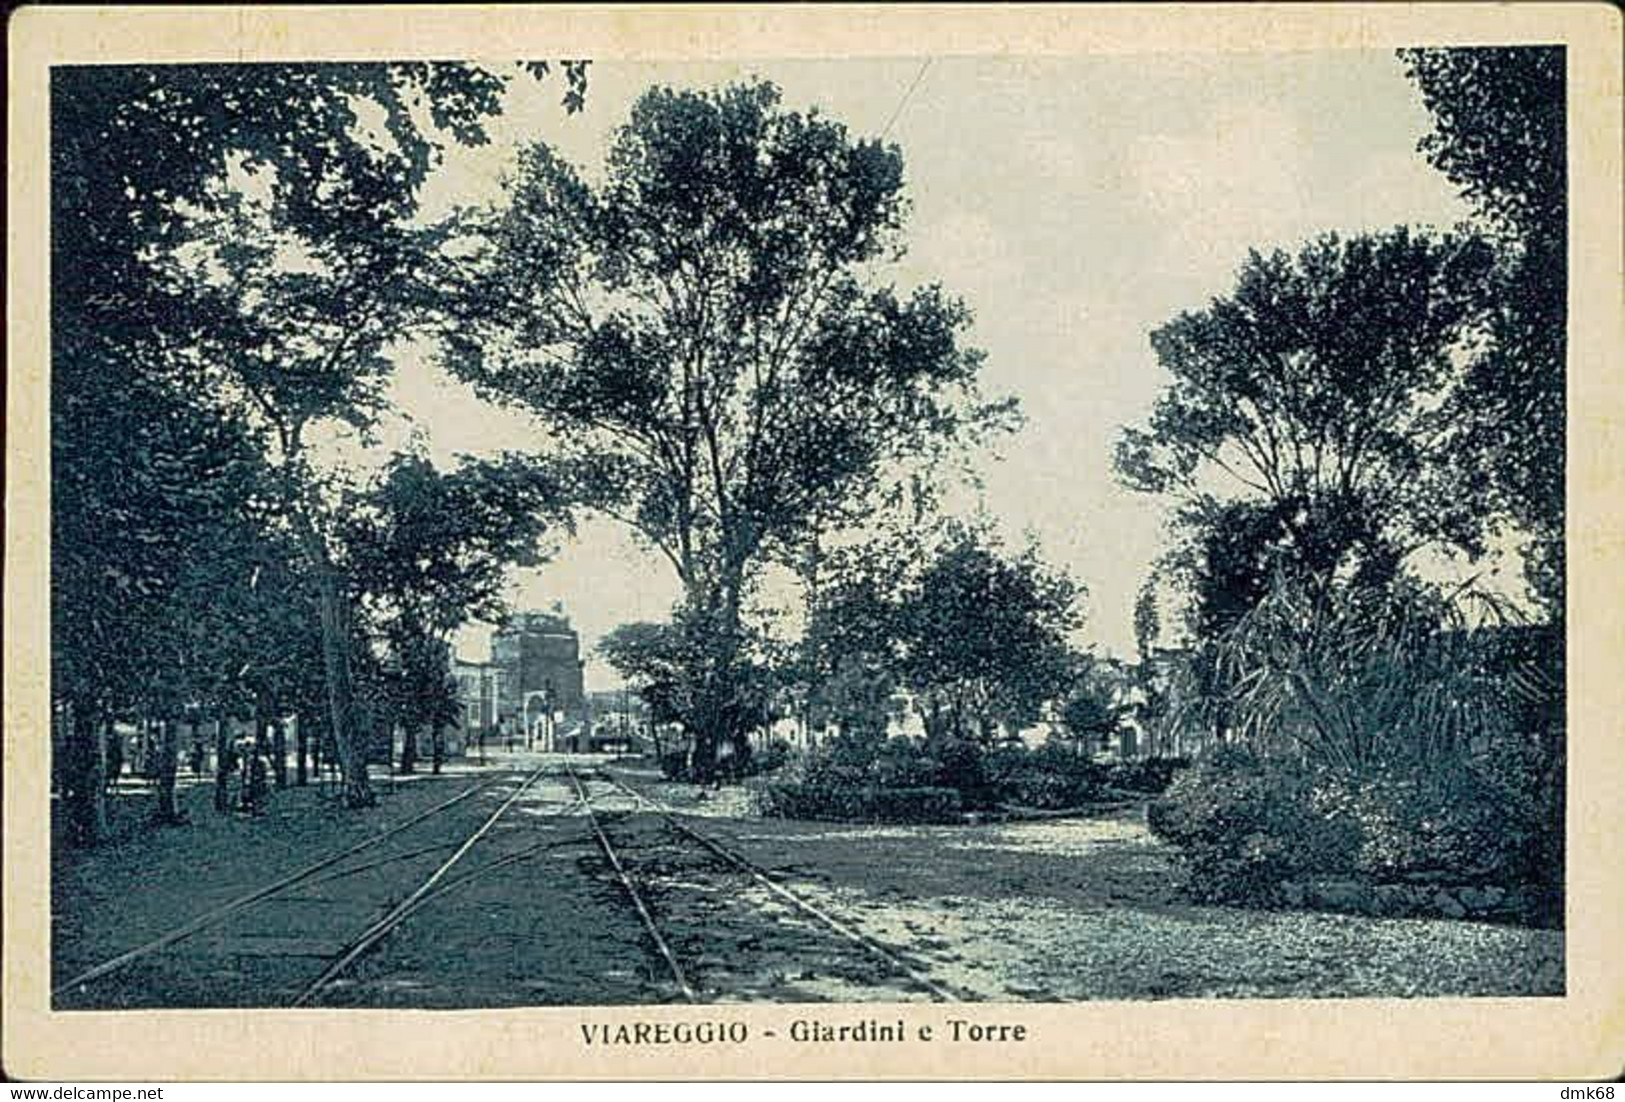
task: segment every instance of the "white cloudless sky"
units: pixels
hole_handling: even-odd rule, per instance
[[[1450,184],[1415,151],[1430,122],[1415,90],[1390,52],[1345,51],[1279,54],[1195,54],[1027,59],[972,57],[718,63],[594,63],[584,112],[567,117],[558,105],[561,83],[516,81],[488,147],[453,150],[425,192],[426,214],[493,199],[518,147],[541,139],[592,176],[635,97],[649,86],[707,87],[760,76],[780,85],[789,108],[816,108],[863,137],[885,135],[903,149],[910,213],[907,256],[892,276],[900,285],[935,280],[966,300],[976,315],[970,342],[986,351],[985,390],[1019,397],[1028,423],[978,461],[986,506],[1014,543],[1033,537],[1044,555],[1089,588],[1084,642],[1126,657],[1133,653],[1131,613],[1135,592],[1166,541],[1163,503],[1117,486],[1110,459],[1121,425],[1142,421],[1165,378],[1149,348],[1149,331],[1229,290],[1248,249],[1294,248],[1314,234],[1384,229],[1399,224],[1448,228],[1468,213]],[[545,567],[515,573],[510,596],[520,608],[563,604],[582,634],[584,653],[618,622],[664,618],[678,590],[667,565],[611,521],[591,521]],[[519,415],[490,408],[436,367],[426,349],[403,349],[394,398],[437,460],[533,444],[544,430]],[[588,686],[610,687],[616,676],[589,652]],[[459,641],[464,654],[482,655],[487,633],[473,629]]]

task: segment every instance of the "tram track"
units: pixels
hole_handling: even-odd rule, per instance
[[[539,780],[559,772],[545,763],[528,772],[497,809],[456,840],[388,852],[358,864],[344,863],[442,818],[472,798],[514,778],[513,772],[504,772],[471,784],[456,794],[335,852],[261,885],[191,919],[176,928],[73,975],[53,988],[53,997],[84,996],[89,989],[167,951],[185,949],[184,942],[253,915],[271,903],[302,904],[295,894],[396,866],[410,866],[415,860],[452,851],[448,858],[436,862],[432,870],[401,898],[339,947],[318,975],[302,984],[290,1005],[309,1005],[370,950],[426,906],[478,881],[561,846],[582,844],[581,836],[528,843],[474,867],[452,872]],[[182,976],[204,969],[210,946],[179,967]],[[245,936],[228,934],[212,948],[240,960],[242,952],[232,953],[228,947]],[[254,1000],[259,1005],[284,1004],[286,997],[267,992]],[[571,796],[553,814],[569,814],[580,802]]]
[[[80,990],[92,983],[117,974],[137,962],[178,944],[294,887],[316,882],[313,878],[344,860],[379,845],[447,811],[499,781],[501,777],[493,777],[470,786],[452,797],[370,836],[355,844],[258,887],[199,915],[178,927],[80,972],[52,987],[53,997]],[[336,879],[362,870],[352,868],[322,879]],[[401,858],[397,855],[365,866],[369,869]]]
[[[339,955],[293,999],[290,1005],[296,1007],[307,1005],[329,987],[353,963],[430,900],[436,886],[495,826],[527,790],[548,771],[544,765],[532,771],[518,787],[459,845],[457,849],[401,902],[350,941]]]
[[[592,775],[633,802],[634,808],[657,817],[670,835],[700,849],[720,864],[768,893],[774,900],[855,948],[884,969],[938,1002],[960,1002],[963,998],[947,986],[929,977],[896,949],[884,943],[785,884],[771,872],[727,844],[678,817],[674,810],[603,771]],[[573,768],[566,766],[586,809],[599,846],[628,899],[633,903],[651,940],[686,1001],[709,1001],[698,991],[667,936],[661,930],[648,897],[648,886],[637,883],[638,867],[624,857],[594,811],[587,786]]]
[[[890,986],[906,998],[961,999],[906,957],[734,848],[608,772],[552,761],[525,772],[505,770],[342,849],[253,889],[57,985],[53,994],[72,992],[81,1003],[88,988],[162,953],[135,977],[131,992],[229,989],[230,1006],[422,1005],[399,993],[418,988],[436,1005],[458,1005],[482,984],[496,1005],[527,1005],[525,990],[580,993],[622,988],[615,1001],[641,1002],[627,984],[664,986],[668,998],[697,1003],[756,999],[762,966],[782,979],[765,997],[786,998],[784,977],[810,978],[815,972],[848,991]],[[562,907],[603,909],[599,929],[611,926],[616,894],[636,913],[638,923],[615,928],[621,955],[601,954],[595,970],[584,970],[582,952],[536,938],[538,917]],[[502,799],[468,828],[411,843],[412,830],[439,822],[482,792]],[[528,873],[529,891],[509,885],[510,871],[550,854],[574,866],[579,888],[548,872]],[[478,930],[491,914],[503,914],[502,950],[442,934],[468,923]],[[466,952],[524,979],[506,991],[484,970],[467,971]],[[456,893],[468,898],[421,928],[413,917]],[[618,962],[633,960],[640,926],[645,960],[640,981]],[[165,952],[218,927],[184,957]],[[508,965],[492,952],[513,952]],[[831,997],[828,984],[811,998]]]

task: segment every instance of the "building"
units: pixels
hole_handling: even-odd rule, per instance
[[[550,612],[527,611],[518,613],[492,637],[490,663],[502,687],[493,709],[498,729],[524,741],[526,745],[558,750],[587,749],[588,713],[584,688],[584,662],[581,657],[579,637],[560,608]]]
[[[499,717],[506,692],[503,671],[493,663],[456,658],[453,662],[453,675],[457,683],[462,715],[460,727],[465,746],[494,745],[500,737]]]

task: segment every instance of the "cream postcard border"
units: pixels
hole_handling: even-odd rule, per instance
[[[22,8],[10,17],[9,88],[4,748],[3,1062],[8,1078],[71,1080],[346,1079],[1172,1079],[1593,1078],[1617,1076],[1625,1049],[1625,960],[1618,932],[1625,896],[1619,856],[1625,785],[1622,583],[1625,379],[1621,375],[1621,12],[1607,4],[1467,4],[616,6]],[[682,1049],[584,1047],[578,1025],[587,1020],[748,1021],[754,1031],[788,1025],[796,1006],[579,1008],[402,1014],[370,1011],[50,1012],[48,815],[49,496],[48,335],[48,66],[69,63],[516,57],[727,58],[1281,51],[1520,43],[1565,43],[1570,87],[1569,637],[1570,754],[1567,993],[1563,998],[1498,999],[1173,1001],[949,1007],[862,1005],[861,1014],[930,1025],[954,1015],[1026,1023],[1029,1041],[1002,1045],[787,1046],[781,1043]]]

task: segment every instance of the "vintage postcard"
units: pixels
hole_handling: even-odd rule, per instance
[[[1622,1050],[1619,681],[1620,13],[1604,5],[25,8],[11,18],[6,569],[4,1071],[21,1079],[1596,1078],[1617,1074]]]

